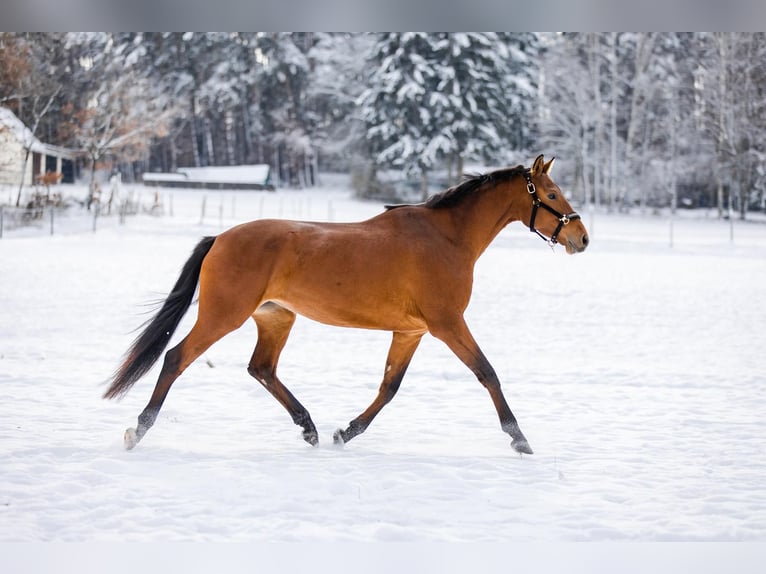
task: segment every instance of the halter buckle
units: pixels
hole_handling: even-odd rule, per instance
[[[534,184],[530,181],[527,181],[527,190],[530,195],[534,195],[536,192],[536,188]]]
[[[567,215],[563,215],[560,220],[563,225],[567,225],[570,221],[569,217]]]

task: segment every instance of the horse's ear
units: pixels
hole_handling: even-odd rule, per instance
[[[544,158],[541,153],[535,160],[531,169],[531,173],[534,177],[544,172]]]
[[[550,174],[549,173],[554,163],[556,158],[552,157],[549,161],[544,164],[542,171],[542,173],[546,174]]]

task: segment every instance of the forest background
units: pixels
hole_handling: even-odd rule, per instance
[[[718,217],[764,209],[766,120],[766,35],[761,33],[271,33],[0,33],[0,105],[11,108],[42,141],[79,150],[83,166],[119,168],[125,181],[139,181],[145,171],[173,171],[179,167],[270,163],[275,185],[306,188],[318,184],[321,172],[350,172],[358,195],[366,196],[424,195],[457,181],[470,168],[526,163],[538,153],[558,156],[557,180],[565,182],[575,203],[601,206],[610,211],[680,206],[717,208]]]

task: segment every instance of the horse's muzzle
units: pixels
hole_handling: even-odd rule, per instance
[[[586,232],[579,238],[568,239],[565,245],[565,247],[568,253],[571,254],[583,252],[587,247],[589,243],[589,238]]]

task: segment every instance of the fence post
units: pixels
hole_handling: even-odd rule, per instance
[[[54,225],[55,209],[52,207],[50,207],[50,235],[53,236],[54,234]]]
[[[4,214],[4,206],[0,204],[0,239],[2,239],[3,235]]]
[[[201,213],[200,224],[201,226],[204,222],[206,207],[206,195],[204,195],[202,200]]]
[[[93,229],[94,234],[97,230],[97,221],[99,216],[100,208],[100,203],[96,203],[94,208]]]

